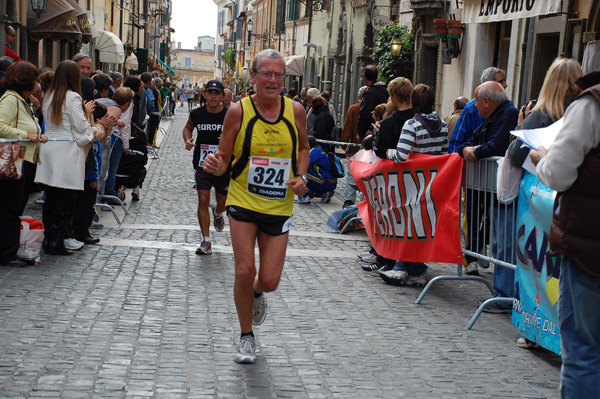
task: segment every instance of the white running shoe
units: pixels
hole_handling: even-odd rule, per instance
[[[240,340],[234,360],[236,363],[247,364],[254,364],[256,361],[255,349],[256,345],[255,337],[251,336],[243,336]]]
[[[267,301],[266,296],[264,292],[258,297],[254,297],[253,308],[253,325],[261,325],[264,321],[266,317],[267,311]]]

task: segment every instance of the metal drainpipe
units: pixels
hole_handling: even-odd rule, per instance
[[[121,39],[122,41],[123,27],[123,0],[120,0],[120,14],[119,35],[119,39]]]
[[[6,39],[5,34],[0,34],[0,56],[5,56],[6,54]],[[7,5],[6,0],[0,0],[0,14],[1,16],[5,16],[7,11]],[[5,28],[6,22],[4,17],[0,17],[0,31],[1,33],[5,32]]]

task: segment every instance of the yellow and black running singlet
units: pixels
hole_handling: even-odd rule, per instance
[[[257,212],[283,216],[293,216],[294,193],[291,187],[285,183],[296,175],[298,132],[295,122],[292,100],[286,97],[281,97],[281,111],[277,120],[272,123],[264,120],[257,110],[250,96],[241,100],[243,116],[240,129],[234,145],[233,153],[234,159],[232,166],[232,174],[226,204],[238,206]]]

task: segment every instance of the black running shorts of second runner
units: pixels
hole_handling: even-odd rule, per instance
[[[230,176],[228,172],[220,176],[216,176],[212,174],[205,172],[200,168],[194,169],[195,185],[195,190],[210,190],[213,186],[217,192],[221,194],[226,195],[228,191]]]

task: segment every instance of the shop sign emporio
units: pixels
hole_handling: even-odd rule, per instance
[[[463,11],[463,22],[468,23],[485,23],[533,17],[561,12],[561,0],[465,0]]]

